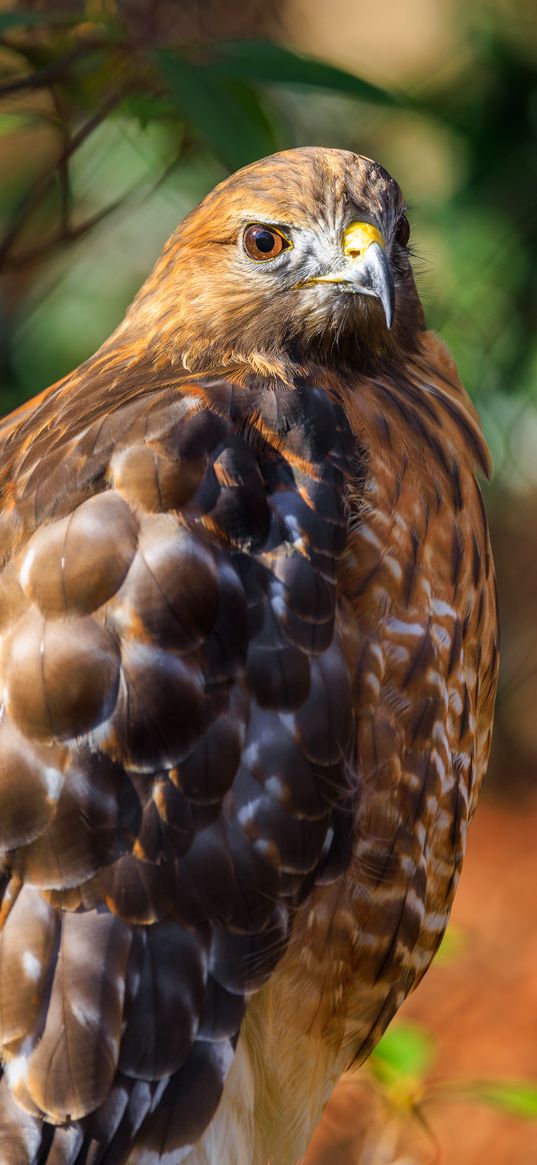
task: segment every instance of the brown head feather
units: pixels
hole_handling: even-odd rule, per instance
[[[246,361],[257,369],[265,367],[268,358],[285,363],[316,360],[351,364],[356,370],[368,370],[400,352],[414,349],[424,322],[406,250],[397,243],[394,235],[405,204],[399,186],[378,163],[349,151],[320,148],[305,148],[282,152],[254,163],[221,182],[176,230],[129,311],[124,326],[151,335],[156,349],[196,373],[223,363]],[[388,331],[378,299],[345,293],[333,284],[295,289],[316,250],[339,246],[344,227],[356,219],[370,222],[382,231],[396,282],[396,305],[393,329]],[[243,249],[242,238],[246,225],[257,222],[281,226],[295,244],[277,263],[252,263]]]

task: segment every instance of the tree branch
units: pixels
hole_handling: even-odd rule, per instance
[[[31,187],[13,219],[0,245],[0,271],[4,266],[12,248],[29,217],[42,200],[59,171],[67,165],[68,160],[102,122],[124,96],[125,89],[122,85],[121,89],[109,95],[95,114],[84,123],[81,127],[68,141],[61,151],[53,168],[46,171]]]
[[[48,87],[64,78],[69,66],[86,55],[106,46],[106,42],[102,41],[97,42],[92,40],[78,44],[49,65],[25,76],[7,82],[0,86],[0,99],[15,93],[27,90],[35,90]],[[15,47],[10,45],[9,48],[16,52]]]

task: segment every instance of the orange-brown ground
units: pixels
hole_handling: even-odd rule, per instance
[[[422,1024],[438,1042],[439,1053],[430,1078],[441,1082],[465,1079],[529,1079],[537,1084],[537,798],[525,806],[509,811],[506,802],[482,802],[471,830],[467,858],[453,914],[453,922],[462,936],[461,950],[433,968],[402,1011],[402,1018]],[[389,1114],[363,1071],[343,1079],[330,1102],[303,1165],[447,1165],[537,1165],[537,1123],[516,1118],[474,1102],[438,1100],[422,1108],[437,1143],[425,1134],[414,1117]]]

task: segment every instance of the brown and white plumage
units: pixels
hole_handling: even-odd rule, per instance
[[[0,837],[3,892],[0,939],[0,1160],[8,1165],[216,1165],[290,1165],[303,1154],[330,1089],[349,1061],[364,1059],[433,956],[445,929],[490,744],[498,659],[494,581],[486,522],[475,472],[488,470],[488,457],[474,412],[445,348],[424,326],[407,254],[400,189],[379,165],[348,152],[296,150],[257,163],[222,183],[177,230],[119,329],[91,360],[6,420],[0,430],[2,701],[0,729]],[[258,223],[285,241],[273,259],[247,253],[244,231]]]

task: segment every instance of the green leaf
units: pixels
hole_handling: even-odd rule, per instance
[[[197,136],[232,170],[279,148],[274,129],[257,95],[244,83],[216,75],[212,66],[204,64],[194,64],[172,50],[157,50],[155,54],[160,69],[173,99]]]
[[[177,106],[171,99],[159,97],[151,93],[141,92],[133,92],[127,96],[122,104],[123,109],[144,128],[156,122],[160,122],[172,118],[177,122]]]
[[[511,1115],[532,1120],[537,1120],[537,1085],[527,1081],[483,1081],[472,1083],[468,1086],[468,1095],[477,1100]]]
[[[31,11],[16,10],[18,11],[6,11],[0,13],[0,32],[8,31],[13,28],[26,27],[37,25],[48,25],[62,23],[75,23],[79,22],[81,18],[79,12],[76,16],[67,12],[55,12],[51,13]]]
[[[347,94],[368,102],[392,106],[400,104],[402,99],[393,93],[336,66],[315,58],[300,54],[296,51],[268,41],[258,40],[226,42],[217,45],[213,59],[213,74],[244,79],[254,83],[305,86],[325,89]]]
[[[426,1074],[435,1057],[435,1047],[433,1039],[424,1030],[413,1024],[399,1023],[387,1032],[377,1046],[369,1062],[373,1074],[383,1083],[393,1084],[402,1080],[421,1078]]]

